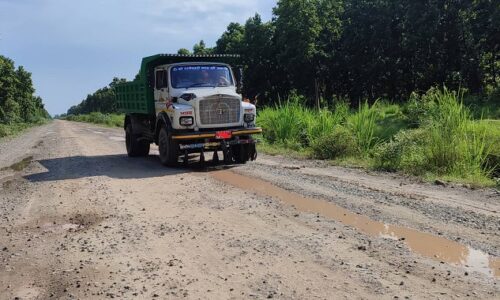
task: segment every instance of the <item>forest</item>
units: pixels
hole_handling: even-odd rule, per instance
[[[464,89],[470,94],[483,95],[482,100],[498,101],[500,74],[500,6],[497,1],[485,0],[469,1],[457,0],[421,1],[399,0],[279,0],[273,11],[273,20],[264,23],[258,14],[247,20],[245,24],[230,23],[213,48],[207,48],[202,40],[192,48],[195,54],[212,53],[238,53],[244,57],[246,94],[264,104],[269,104],[285,98],[292,92],[306,96],[307,105],[329,105],[336,99],[345,99],[356,105],[363,100],[373,101],[379,98],[397,102],[406,102],[412,92],[422,93],[434,86],[446,86],[451,90]],[[185,48],[178,53],[190,53]]]
[[[181,54],[241,54],[244,67],[245,95],[263,105],[274,104],[294,93],[305,96],[305,105],[321,107],[331,105],[337,100],[349,101],[353,107],[365,100],[372,102],[379,98],[398,103],[406,102],[412,93],[425,93],[430,87],[443,86],[453,90],[463,89],[467,95],[479,96],[471,100],[475,106],[490,105],[500,101],[500,6],[497,1],[489,0],[466,1],[462,0],[417,1],[403,0],[280,0],[274,9],[272,21],[264,22],[258,14],[247,20],[244,24],[230,23],[212,48],[208,47],[203,40],[193,46],[192,51],[185,48],[177,50]],[[115,106],[109,97],[112,84],[89,96],[78,107],[73,107],[68,113],[86,113],[91,111],[112,112]]]
[[[51,117],[45,109],[41,98],[35,95],[35,91],[30,73],[21,66],[16,68],[14,61],[4,56],[0,56],[0,137],[6,136],[17,132],[24,128],[34,124],[40,124]]]

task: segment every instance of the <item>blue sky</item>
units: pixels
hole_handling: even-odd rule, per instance
[[[109,84],[114,76],[132,79],[138,71],[142,57],[160,53],[174,53],[180,48],[190,48],[202,38],[211,47],[230,22],[243,23],[257,12],[266,20],[270,19],[276,1],[272,0],[91,0],[80,1],[60,0],[0,0],[0,54],[12,58],[17,65],[22,65],[31,72],[37,94],[43,98],[47,109],[52,115],[66,112],[69,107],[80,102],[90,93]]]

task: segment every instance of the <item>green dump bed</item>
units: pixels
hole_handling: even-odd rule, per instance
[[[124,113],[155,114],[153,86],[154,80],[154,68],[160,65],[188,62],[217,62],[229,64],[235,66],[239,64],[239,55],[188,55],[166,54],[160,54],[143,58],[140,70],[134,81],[117,84],[115,90],[118,109]]]
[[[146,83],[139,80],[133,80],[135,81],[123,83],[116,86],[115,90],[118,107],[121,112],[128,113],[154,114],[154,103],[153,99],[148,99],[147,87]]]

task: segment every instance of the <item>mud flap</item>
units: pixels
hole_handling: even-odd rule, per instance
[[[249,158],[251,161],[255,161],[256,160],[258,155],[257,152],[256,147],[256,143],[255,145],[254,143],[249,145],[249,154],[248,152]]]
[[[222,140],[221,145],[223,153],[223,157],[224,161],[225,164],[229,164],[233,163],[233,155],[231,147],[228,146],[225,140]]]

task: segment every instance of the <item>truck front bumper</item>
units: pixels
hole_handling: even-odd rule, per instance
[[[180,150],[191,150],[202,149],[206,150],[223,149],[230,146],[245,144],[254,144],[258,142],[251,138],[245,138],[245,136],[262,133],[262,128],[253,128],[249,129],[223,130],[231,132],[231,137],[222,139],[217,138],[217,131],[198,133],[186,133],[172,136],[172,139],[178,141]]]
[[[218,131],[212,131],[208,132],[199,133],[199,132],[190,133],[174,134],[172,137],[173,140],[177,140],[179,141],[186,140],[209,139],[215,139]],[[244,128],[246,129],[224,130],[220,130],[223,131],[231,131],[232,136],[235,137],[235,136],[250,135],[262,133],[262,128],[247,128],[249,129]]]

